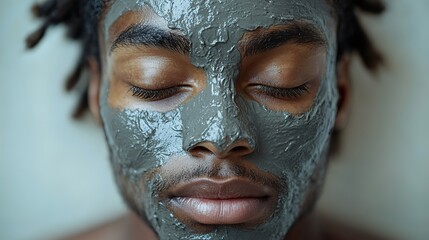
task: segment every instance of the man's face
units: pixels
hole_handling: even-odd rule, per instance
[[[132,0],[117,0],[107,9],[100,26],[102,77],[100,108],[111,156],[111,161],[118,184],[127,202],[157,233],[161,239],[281,239],[298,217],[311,206],[322,181],[330,132],[334,124],[337,99],[335,80],[335,25],[330,6],[323,0],[298,1],[294,0],[248,1],[239,0],[221,1],[184,0],[180,1]]]

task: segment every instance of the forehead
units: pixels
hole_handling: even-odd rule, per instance
[[[210,65],[213,71],[219,68],[225,68],[212,61],[221,62],[229,62],[230,67],[239,63],[240,57],[237,48],[237,44],[246,33],[261,28],[269,28],[275,25],[287,25],[292,22],[303,21],[312,25],[321,32],[326,40],[328,52],[335,50],[335,25],[331,5],[325,0],[199,0],[115,0],[107,10],[103,24],[105,40],[109,39],[109,31],[112,24],[121,20],[121,16],[129,12],[141,12],[142,16],[141,20],[136,19],[134,24],[155,24],[150,20],[145,23],[145,13],[152,12],[165,20],[164,27],[182,32],[192,42],[191,55],[191,61],[195,66],[206,68]]]
[[[195,34],[196,29],[200,35],[216,35],[221,38],[227,38],[228,32],[232,29],[240,29],[248,31],[254,30],[261,27],[268,27],[273,25],[284,24],[294,20],[305,20],[316,25],[323,30],[327,31],[326,27],[332,23],[333,17],[331,4],[328,4],[326,0],[232,0],[225,1],[221,0],[183,0],[179,1],[169,0],[113,0],[105,12],[104,30],[108,30],[111,25],[126,12],[143,10],[149,8],[168,22],[170,29],[179,29],[188,35]]]

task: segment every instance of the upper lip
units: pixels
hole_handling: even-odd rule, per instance
[[[198,178],[188,182],[179,184],[169,189],[168,192],[170,198],[180,197],[183,198],[194,198],[217,199],[222,200],[226,199],[249,198],[268,198],[276,195],[276,191],[272,187],[255,183],[248,179],[236,177],[232,178],[222,179]]]

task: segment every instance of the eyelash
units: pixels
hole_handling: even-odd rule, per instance
[[[152,90],[140,88],[135,86],[132,86],[129,91],[132,93],[132,96],[135,96],[145,100],[152,101],[156,101],[168,98],[180,92],[180,87],[174,87],[163,89]]]
[[[310,92],[309,91],[310,85],[308,83],[292,88],[278,88],[262,85],[254,85],[258,94],[265,95],[280,99],[296,99]],[[145,100],[152,101],[156,101],[168,98],[180,92],[180,87],[173,87],[164,89],[152,90],[140,88],[141,87],[132,86],[129,91],[132,92],[132,96],[138,97]]]
[[[297,99],[303,96],[304,95],[309,93],[310,88],[310,84],[306,83],[305,84],[292,88],[278,88],[262,85],[254,85],[257,94],[268,96],[275,98],[289,100],[287,99],[292,100]]]

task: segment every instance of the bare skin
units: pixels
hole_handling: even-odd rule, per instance
[[[361,231],[338,223],[327,218],[323,218],[315,214],[311,214],[297,222],[285,238],[285,240],[300,240],[304,239],[319,240],[381,240],[385,239],[378,236]],[[83,233],[60,239],[69,240],[143,240],[157,240],[155,233],[136,216],[132,213],[129,214],[120,218]]]

